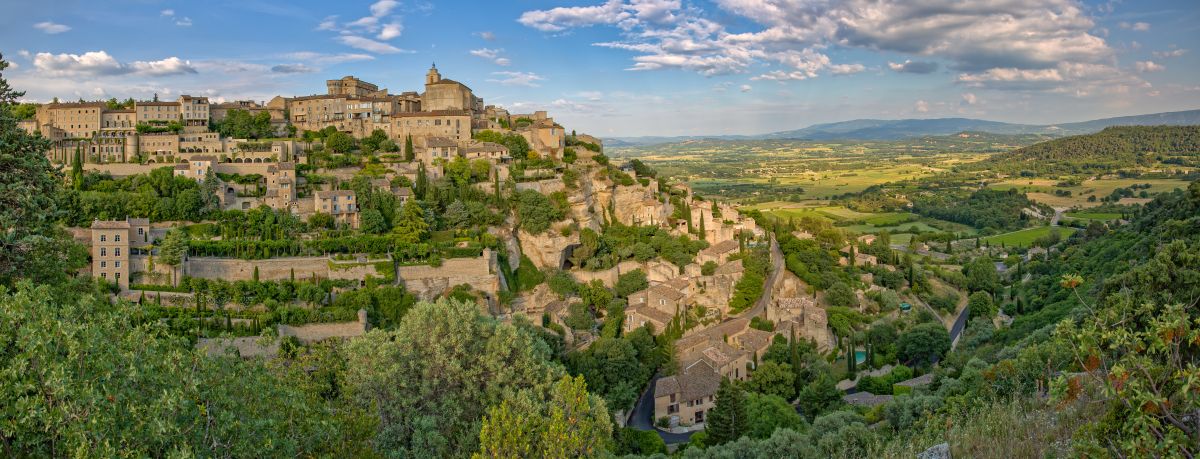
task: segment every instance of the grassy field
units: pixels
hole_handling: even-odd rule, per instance
[[[1028,247],[1036,240],[1047,235],[1052,231],[1057,231],[1061,237],[1066,237],[1073,233],[1076,229],[1068,227],[1057,227],[1043,226],[987,237],[983,239],[993,245],[1000,245],[1020,247]]]
[[[1054,207],[1074,207],[1085,208],[1100,205],[1099,198],[1110,195],[1115,189],[1128,187],[1137,184],[1150,184],[1149,193],[1169,192],[1177,188],[1184,189],[1188,186],[1189,182],[1183,180],[1169,179],[1117,179],[1086,180],[1077,186],[1065,187],[1056,187],[1057,181],[1042,179],[1013,179],[993,183],[989,186],[996,189],[1017,189],[1025,192],[1030,199]],[[1071,192],[1071,196],[1058,196],[1053,193],[1057,190],[1066,190]],[[1091,202],[1087,201],[1089,196],[1096,196],[1097,201]]]

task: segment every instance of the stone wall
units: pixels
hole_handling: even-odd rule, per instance
[[[144,174],[158,168],[167,167],[173,167],[171,163],[155,164],[119,163],[108,163],[106,164],[85,164],[83,169],[90,171],[107,172],[115,177],[123,177],[138,174]],[[259,174],[266,175],[268,166],[276,165],[273,163],[219,163],[214,166],[215,171],[220,173],[253,174]]]
[[[547,195],[559,191],[565,191],[565,186],[560,176],[556,176],[555,178],[528,182],[520,182],[516,184],[517,189],[520,191],[532,189]]]
[[[422,300],[432,300],[457,285],[467,284],[476,290],[484,292],[494,297],[499,293],[499,282],[494,255],[486,249],[483,256],[475,258],[457,258],[444,260],[441,266],[435,267],[426,265],[402,266],[398,269],[397,278],[408,290]]]
[[[330,277],[329,258],[325,257],[296,257],[276,258],[260,260],[245,260],[234,258],[200,257],[190,257],[186,264],[186,274],[193,277],[209,279],[222,279],[230,281],[243,280],[252,280],[254,268],[259,267],[259,280],[289,280],[294,269],[296,279],[311,278],[314,274],[318,277]]]
[[[666,282],[680,275],[678,267],[671,263],[657,259],[646,262],[639,262],[631,260],[623,261],[616,266],[605,270],[593,271],[577,269],[570,272],[581,283],[587,283],[598,279],[608,287],[614,286],[620,274],[629,272],[637,269],[641,269],[646,272],[648,281],[652,284]]]

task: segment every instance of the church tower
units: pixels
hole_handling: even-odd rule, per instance
[[[426,83],[427,85],[436,83],[441,80],[441,76],[436,67],[436,64],[432,64],[431,68],[427,74]]]

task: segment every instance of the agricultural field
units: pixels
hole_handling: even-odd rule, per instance
[[[1025,192],[1031,200],[1058,208],[1086,208],[1101,205],[1100,198],[1111,195],[1114,190],[1135,185],[1149,184],[1151,186],[1144,190],[1151,194],[1171,191],[1177,188],[1185,190],[1189,183],[1185,180],[1169,179],[1122,178],[1107,178],[1096,180],[1087,180],[1075,186],[1063,187],[1055,186],[1059,181],[1043,179],[1013,179],[996,182],[988,186],[997,189],[1017,189]],[[1139,203],[1143,198],[1124,198],[1123,203]],[[1059,196],[1056,191],[1070,191],[1070,196]],[[1096,201],[1088,201],[1089,196],[1096,196]]]
[[[1082,212],[1066,212],[1064,216],[1074,219],[1108,221],[1120,219],[1123,215],[1119,213],[1091,212],[1082,211]]]
[[[1029,247],[1037,240],[1048,235],[1053,231],[1057,231],[1060,237],[1065,238],[1077,230],[1073,228],[1060,226],[1041,226],[1043,227],[1030,228],[1008,233],[1001,234],[984,238],[983,240],[993,245],[1003,245],[1013,247]]]

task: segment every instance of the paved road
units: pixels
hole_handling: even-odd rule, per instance
[[[1061,218],[1066,209],[1067,208],[1054,208],[1055,213],[1051,221],[1050,226],[1058,226]]]
[[[764,290],[759,299],[752,308],[734,316],[739,318],[746,317],[764,316],[766,308],[771,302],[774,288],[780,277],[784,266],[784,259],[783,254],[772,233],[770,243],[771,271],[764,283]]]
[[[651,380],[648,386],[642,393],[637,401],[629,419],[628,426],[640,430],[653,430],[668,444],[688,443],[692,432],[682,434],[670,433],[656,429],[653,425],[654,421],[653,417],[654,411],[653,388],[659,376],[656,374]]]
[[[950,335],[952,342],[951,349],[955,348],[963,331],[965,328],[969,314],[969,307],[967,307],[962,310],[952,326],[950,331]]]

